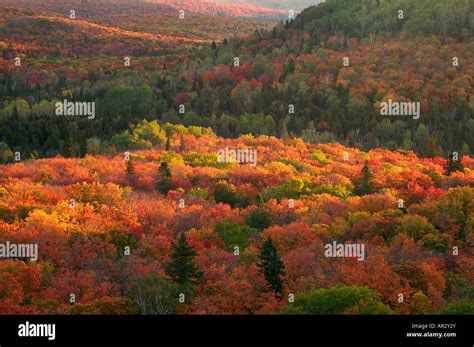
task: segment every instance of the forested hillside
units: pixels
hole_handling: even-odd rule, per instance
[[[430,0],[412,1],[360,0],[348,2],[333,0],[305,10],[295,19],[271,29],[250,29],[254,33],[248,38],[226,38],[212,30],[206,35],[188,34],[184,26],[176,27],[181,36],[163,40],[159,28],[173,36],[177,33],[161,23],[150,27],[146,34],[132,31],[134,24],[141,30],[148,25],[145,14],[143,21],[125,21],[121,15],[104,16],[100,9],[88,10],[89,19],[80,18],[73,24],[65,23],[68,19],[29,17],[24,13],[17,19],[7,9],[0,25],[3,35],[0,80],[0,124],[3,130],[0,139],[13,151],[21,151],[27,157],[65,155],[66,144],[73,142],[78,154],[81,142],[100,141],[106,148],[110,138],[143,119],[180,124],[210,127],[219,135],[232,138],[246,133],[270,135],[286,138],[299,136],[311,143],[338,142],[363,149],[378,148],[413,150],[425,157],[446,156],[452,152],[471,154],[474,147],[474,100],[473,93],[474,55],[472,3],[466,0],[447,0],[434,3]],[[71,100],[94,101],[97,105],[97,117],[92,120],[76,117],[65,118],[54,115],[54,104],[66,97]],[[380,104],[391,100],[417,102],[420,106],[420,117],[380,115]],[[187,19],[181,24],[199,29],[203,27]],[[24,63],[19,67],[13,63],[16,56],[22,57]],[[124,66],[124,55],[131,56],[131,66]],[[197,44],[207,40],[202,49]],[[164,22],[177,20],[166,17]],[[118,11],[119,5],[110,5]]]
[[[259,23],[249,20],[234,18],[226,18],[185,10],[183,19],[179,17],[179,12],[177,7],[159,3],[149,3],[144,1],[124,0],[99,0],[95,1],[67,0],[62,1],[54,0],[24,0],[20,2],[13,0],[0,0],[0,7],[9,8],[26,9],[31,16],[39,13],[70,20],[70,10],[75,11],[76,18],[91,23],[134,32],[138,35],[147,33],[169,37],[182,37],[202,41],[222,40],[227,36],[241,36],[252,32],[257,28],[263,27],[266,23]],[[60,45],[64,43],[56,36],[56,44]],[[12,28],[16,22],[10,22]],[[82,45],[89,45],[85,41]],[[27,17],[22,19],[27,21]],[[174,42],[172,40],[166,44]]]
[[[297,10],[302,10],[310,6],[318,4],[324,0],[247,0],[247,2],[256,4],[256,5],[269,7],[272,8],[290,10],[290,9]],[[239,0],[220,0],[226,2],[236,2]]]
[[[265,20],[279,20],[286,17],[288,13],[288,9],[277,9],[261,6],[261,4],[253,3],[249,1],[231,1],[209,0],[189,0],[181,2],[170,0],[144,0],[145,2],[158,3],[174,7],[174,8],[197,13],[210,14],[216,16],[249,18]]]
[[[342,34],[346,36],[363,38],[375,34],[380,34],[393,37],[405,33],[409,36],[413,37],[421,35],[427,36],[436,35],[453,37],[466,40],[472,37],[474,4],[469,0],[448,0],[438,1],[422,0],[418,1],[402,0],[387,1],[383,0],[361,0],[355,1],[331,0],[316,6],[309,7],[292,23],[292,27],[302,29],[312,35],[329,34]]]

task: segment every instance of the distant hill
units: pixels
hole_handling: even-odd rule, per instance
[[[320,4],[318,3],[322,2],[326,0],[246,0],[246,2],[254,4],[258,6],[266,7],[270,8],[288,10],[292,9],[295,10],[301,10],[310,6]],[[214,0],[216,1],[230,3],[240,3],[243,1],[237,0]]]
[[[182,9],[186,11],[190,11],[195,13],[208,14],[215,16],[234,17],[256,18],[261,19],[279,19],[287,17],[287,11],[280,9],[263,6],[254,1],[255,2],[245,1],[231,1],[209,0],[185,0],[181,1],[171,0],[144,0],[151,3],[158,3],[170,6],[178,9]]]
[[[144,1],[120,0],[101,0],[93,1],[71,0],[44,0],[40,1],[32,0],[26,0],[19,2],[15,0],[0,0],[0,7],[13,8],[32,11],[28,15],[35,15],[40,12],[44,15],[63,18],[69,20],[70,11],[74,9],[77,19],[105,26],[118,28],[129,31],[149,33],[166,37],[184,38],[190,40],[205,41],[222,40],[226,37],[246,35],[259,28],[264,27],[264,24],[249,20],[236,18],[222,18],[214,16],[210,13],[198,13],[188,12],[184,20],[178,18],[178,12],[175,7],[160,3],[149,3]]]
[[[5,45],[9,45],[13,47],[22,47],[23,52],[29,57],[50,55],[58,57],[71,54],[78,55],[88,55],[92,56],[102,54],[121,55],[125,54],[138,55],[159,55],[164,51],[170,51],[176,48],[176,43],[201,43],[205,41],[183,37],[131,31],[115,27],[92,23],[80,18],[73,20],[63,17],[40,12],[33,13],[29,11],[16,9],[0,9],[0,33],[2,37],[0,41]]]

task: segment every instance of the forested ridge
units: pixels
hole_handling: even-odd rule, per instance
[[[455,37],[466,40],[472,35],[473,5],[472,1],[466,0],[454,0],[438,1],[422,0],[418,1],[398,0],[391,1],[383,0],[361,0],[355,1],[331,0],[316,6],[309,7],[300,14],[290,27],[302,29],[312,35],[327,34],[331,35],[339,33],[351,37],[357,37],[362,38],[377,34],[389,36],[398,36],[403,33],[413,37],[420,35],[429,36],[434,35]],[[403,11],[403,18],[399,17],[399,11]]]
[[[413,150],[425,157],[446,156],[452,152],[470,154],[474,145],[473,95],[474,47],[472,36],[472,5],[468,0],[424,1],[343,1],[333,0],[305,10],[294,19],[270,29],[259,28],[248,38],[206,38],[202,48],[179,45],[177,50],[148,35],[124,35],[118,44],[109,34],[96,36],[96,26],[85,30],[62,23],[60,27],[49,20],[29,28],[24,15],[17,23],[27,29],[16,33],[7,22],[16,21],[7,12],[2,22],[2,43],[0,105],[1,140],[13,151],[20,151],[29,157],[64,155],[66,142],[73,142],[78,152],[80,142],[99,141],[108,149],[111,137],[143,119],[210,127],[219,135],[232,138],[246,133],[272,135],[284,138],[299,136],[312,143],[338,142],[363,149],[378,148]],[[65,98],[82,101],[96,101],[97,117],[93,120],[54,115],[54,103]],[[420,102],[421,118],[380,116],[380,103],[389,100]],[[44,43],[33,49],[34,38],[26,36],[30,30],[44,32]],[[125,20],[117,22],[105,15],[100,17],[104,24],[124,27],[117,32],[130,29]],[[24,56],[24,64],[18,68],[13,63],[15,56]],[[131,66],[123,66],[124,55],[131,56]]]

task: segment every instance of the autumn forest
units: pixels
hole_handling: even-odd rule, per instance
[[[194,0],[181,4],[171,1],[0,0],[0,314],[141,315],[197,314],[328,314],[343,315],[474,314],[474,39],[472,30],[474,6],[471,0],[329,0],[309,6],[305,0],[292,9],[290,1],[217,2]]]

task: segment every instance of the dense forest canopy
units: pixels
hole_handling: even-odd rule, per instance
[[[0,314],[230,314],[428,314],[432,313],[473,314],[474,281],[472,248],[474,224],[474,159],[464,156],[462,166],[451,173],[445,159],[420,158],[412,152],[399,152],[377,149],[366,152],[336,144],[309,144],[300,139],[282,140],[266,136],[255,137],[248,135],[235,139],[218,138],[210,129],[158,124],[144,121],[132,131],[132,152],[107,157],[99,155],[70,159],[60,157],[34,160],[0,166],[0,246],[6,242],[37,244],[40,251],[36,263],[10,259],[0,261]],[[258,154],[256,166],[243,162],[220,162],[217,154],[222,148],[255,149]],[[363,262],[354,257],[340,258],[326,257],[325,247],[334,243],[364,244]],[[184,301],[177,301],[180,293],[186,294]]]
[[[272,135],[284,138],[299,136],[313,143],[339,142],[365,149],[380,147],[413,150],[424,156],[446,156],[452,152],[471,154],[474,147],[473,91],[474,55],[472,2],[461,0],[433,1],[331,0],[305,10],[293,20],[270,29],[256,28],[248,38],[219,38],[198,40],[194,34],[181,39],[159,36],[156,26],[150,25],[146,34],[138,34],[118,13],[118,5],[111,3],[111,13],[108,17],[99,6],[88,3],[88,18],[69,19],[66,15],[40,16],[29,10],[2,9],[0,73],[0,108],[1,140],[13,150],[22,152],[26,157],[64,154],[65,143],[71,139],[77,148],[80,142],[100,140],[106,148],[110,138],[143,119],[179,124],[211,127],[219,136],[234,137],[246,133]],[[97,117],[92,120],[54,115],[54,105],[65,98],[97,103]],[[389,100],[419,102],[421,110],[420,118],[380,116],[380,104]],[[124,56],[131,57],[131,66],[124,66]],[[137,30],[147,30],[146,20]],[[21,67],[14,64],[17,57],[22,59]]]
[[[342,33],[347,36],[363,38],[375,34],[393,36],[405,32],[410,36],[428,36],[435,35],[455,37],[459,39],[467,39],[472,35],[473,25],[473,16],[474,4],[469,0],[445,0],[441,1],[421,0],[417,1],[403,0],[388,1],[384,0],[359,0],[355,1],[331,0],[316,6],[312,6],[304,10],[298,17],[291,26],[295,28],[301,28],[313,35]]]
[[[329,0],[277,25],[238,18],[209,16],[213,8],[181,14],[176,7],[163,5],[164,1],[0,0],[0,275],[0,314],[474,314],[473,228],[474,223],[474,95],[473,1]],[[7,247],[24,243],[38,246],[36,258],[4,256]],[[410,105],[418,113],[381,112],[394,102]],[[207,3],[192,1],[187,6]]]

